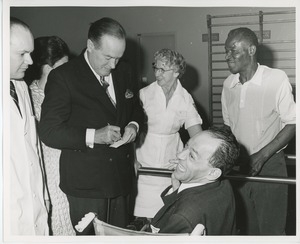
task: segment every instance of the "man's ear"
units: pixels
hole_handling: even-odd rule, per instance
[[[87,50],[90,52],[93,48],[94,50],[94,44],[89,38],[87,41]]]
[[[250,56],[254,56],[256,52],[256,46],[255,45],[251,45],[248,49],[249,54]]]
[[[212,181],[216,180],[221,176],[222,172],[222,170],[218,168],[212,168],[209,173],[206,177],[207,179]]]

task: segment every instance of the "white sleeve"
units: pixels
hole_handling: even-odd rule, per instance
[[[94,143],[95,129],[93,129],[87,128],[86,133],[86,145],[91,148],[93,148],[94,147]]]
[[[230,126],[229,120],[228,109],[227,111],[226,101],[224,88],[223,86],[221,97],[222,113],[223,120],[225,125]]]
[[[296,122],[296,105],[293,97],[291,84],[290,83],[287,77],[287,79],[283,81],[281,86],[276,95],[276,102],[277,100],[276,109],[277,111],[280,116],[281,120],[284,125],[289,124],[295,124]]]
[[[202,124],[202,119],[199,114],[197,110],[193,99],[191,95],[189,94],[188,100],[187,115],[185,122],[185,129],[186,129],[197,124]]]

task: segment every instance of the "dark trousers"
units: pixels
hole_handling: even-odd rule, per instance
[[[256,182],[248,182],[244,183],[240,182],[233,182],[233,187],[236,194],[237,218],[238,226],[241,232],[240,234],[249,235],[285,235],[285,230],[287,213],[288,185],[283,184]],[[274,176],[287,177],[286,164],[283,151],[272,156],[265,164],[262,170],[259,174],[259,176]]]
[[[125,228],[129,221],[128,204],[128,196],[124,197],[124,196],[108,199],[95,199],[74,197],[67,194],[68,202],[69,200],[71,222],[74,228],[83,217],[86,213],[92,212],[96,213],[98,219],[115,226]],[[93,224],[91,222],[84,231],[80,233],[75,230],[77,235],[95,235]]]

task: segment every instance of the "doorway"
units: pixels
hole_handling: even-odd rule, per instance
[[[163,48],[167,48],[175,50],[175,33],[150,33],[145,34],[137,34],[138,42],[138,55],[137,70],[138,70],[140,86],[143,87],[148,85],[155,81],[155,77],[152,69],[153,57],[155,52]]]

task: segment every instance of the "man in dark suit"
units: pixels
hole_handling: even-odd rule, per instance
[[[132,143],[135,139],[143,117],[143,112],[139,102],[137,91],[137,86],[134,82],[129,66],[119,61],[125,50],[126,45],[124,28],[116,21],[109,18],[103,18],[91,24],[88,35],[87,48],[81,55],[51,72],[45,90],[45,98],[43,103],[39,130],[42,141],[48,146],[62,150],[60,161],[60,187],[67,195],[70,206],[70,213],[73,226],[87,213],[91,211],[97,213],[98,218],[116,226],[125,227],[128,221],[128,197],[133,187],[134,170],[133,165],[133,150]],[[81,234],[85,235],[94,233],[92,225]],[[114,143],[120,140],[125,143],[118,147],[109,147]]]
[[[197,224],[202,224],[205,228],[206,235],[228,235],[235,234],[235,206],[234,195],[229,181],[219,178],[231,170],[239,154],[239,146],[233,134],[228,131],[217,129],[210,129],[197,134],[189,140],[184,150],[178,155],[178,159],[174,160],[176,167],[172,177],[172,186],[168,187],[162,194],[164,205],[158,212],[153,219],[149,228],[152,232],[167,233],[191,233]]]

